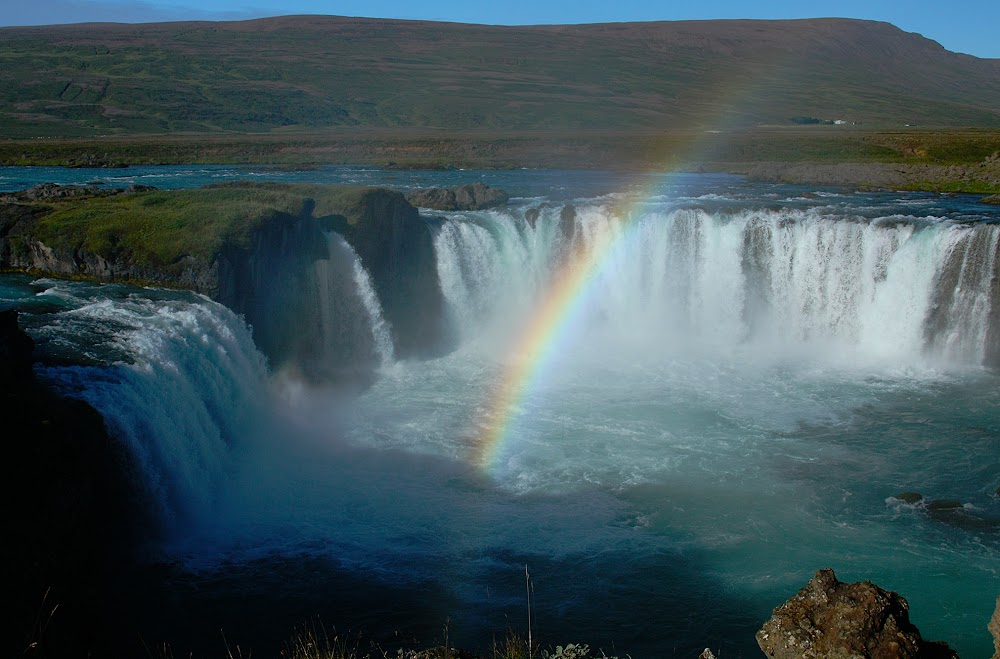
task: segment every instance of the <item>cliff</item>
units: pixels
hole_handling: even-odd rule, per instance
[[[96,188],[63,189],[50,186],[5,197],[0,202],[0,268],[43,275],[136,283],[189,289],[213,298],[243,315],[254,330],[259,347],[276,363],[294,351],[288,331],[277,331],[304,302],[300,293],[314,263],[329,258],[324,232],[334,230],[342,234],[358,254],[371,277],[392,330],[398,357],[438,351],[445,342],[441,294],[434,262],[431,225],[399,193],[377,188],[337,186],[233,183],[188,190],[129,189],[113,195]]]

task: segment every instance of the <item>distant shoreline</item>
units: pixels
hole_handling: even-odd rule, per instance
[[[891,132],[821,127],[795,128],[774,127],[720,134],[694,130],[666,132],[610,131],[483,132],[463,131],[420,131],[401,129],[336,131],[327,133],[170,135],[145,135],[76,139],[0,140],[0,166],[51,166],[81,168],[114,168],[136,165],[263,165],[292,169],[341,164],[375,165],[395,169],[583,169],[644,172],[655,171],[725,172],[748,175],[751,179],[805,184],[987,194],[1000,194],[1000,131],[964,130]]]

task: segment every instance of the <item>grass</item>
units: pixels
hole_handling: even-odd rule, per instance
[[[1000,128],[1000,89],[995,61],[956,57],[929,41],[886,24],[835,19],[786,22],[719,21],[547,27],[513,27],[314,17],[280,17],[243,23],[51,26],[0,29],[0,134],[10,137],[71,137],[189,132],[279,133],[302,128],[329,129],[360,127],[507,130],[551,130],[724,128],[790,123],[797,116],[847,120],[881,128],[907,125]]]
[[[189,256],[208,263],[225,247],[247,248],[253,235],[264,223],[290,221],[309,213],[321,216],[358,213],[370,188],[344,186],[260,184],[246,183],[186,190],[134,192],[108,197],[66,200],[53,203],[51,212],[40,219],[34,235],[48,246],[59,249],[82,249],[99,255],[106,259],[124,259],[139,265],[170,266]]]

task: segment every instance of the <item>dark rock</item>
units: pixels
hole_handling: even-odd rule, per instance
[[[988,531],[1000,529],[1000,520],[983,515],[981,511],[966,508],[959,500],[937,500],[929,502],[927,506],[927,513],[930,518],[936,521],[969,531]]]
[[[422,218],[414,207],[398,192],[373,187],[366,193],[351,216],[338,216],[327,218],[332,228],[340,233],[355,250],[372,279],[386,318],[390,323],[397,357],[427,356],[442,353],[451,347],[444,310],[444,300],[438,276],[431,225],[435,221]]]
[[[980,201],[983,203],[989,204],[1000,205],[1000,194],[983,197]]]
[[[767,656],[779,659],[801,659],[807,657],[838,659],[870,658],[874,659],[943,658],[958,658],[946,644],[923,641],[918,629],[909,622],[907,602],[901,595],[881,589],[868,581],[849,584],[838,581],[830,568],[819,571],[797,594],[775,609],[773,615],[756,635],[758,644]]]
[[[717,659],[713,652],[709,648],[705,648],[699,656],[698,659]]]
[[[431,188],[422,190],[413,191],[406,194],[406,200],[411,204],[418,207],[449,211],[460,210],[457,205],[455,198],[455,193],[454,189],[442,188]]]
[[[909,491],[896,494],[893,498],[908,504],[915,504],[923,500],[923,495],[918,492],[912,492]]]
[[[482,210],[501,205],[507,202],[509,197],[505,191],[489,187],[481,182],[450,188],[432,188],[412,191],[406,194],[406,200],[414,206],[436,210],[452,211],[469,210]]]
[[[538,219],[540,215],[540,208],[530,208],[525,211],[525,219],[532,228],[534,228]]]
[[[566,242],[572,242],[575,234],[575,228],[576,208],[571,204],[567,204],[560,212],[559,228]]]
[[[994,638],[994,646],[995,650],[992,659],[1000,659],[1000,596],[998,596],[997,601],[996,608],[990,621],[988,624],[988,628]]]
[[[137,185],[133,184],[127,188],[114,188],[102,187],[100,181],[85,185],[62,185],[54,183],[41,183],[22,191],[0,195],[0,202],[12,203],[58,201],[57,200],[87,197],[108,197],[126,193],[152,191],[158,189],[152,186]]]
[[[963,507],[961,501],[950,499],[942,499],[938,500],[933,500],[928,503],[927,506],[928,511],[940,511],[960,509]]]
[[[18,311],[14,309],[0,310],[0,382],[6,382],[27,381],[33,379],[32,365],[33,361],[32,354],[34,347],[34,341],[18,327]]]
[[[506,203],[510,197],[504,190],[492,188],[480,182],[471,184],[459,187],[455,191],[456,203],[460,209],[477,210],[495,207]]]
[[[4,419],[4,459],[0,464],[0,504],[7,538],[4,549],[5,623],[7,631],[0,640],[3,656],[111,656],[107,649],[116,636],[107,612],[116,605],[110,585],[138,549],[139,537],[153,538],[142,511],[142,495],[128,477],[134,471],[120,443],[110,436],[100,414],[86,402],[60,397],[32,375],[31,340],[16,325],[16,311],[0,312],[0,348],[6,377],[0,379],[0,418]],[[18,364],[12,369],[5,363],[10,357]]]

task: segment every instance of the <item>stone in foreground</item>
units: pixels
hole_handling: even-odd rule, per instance
[[[847,584],[837,580],[832,569],[819,570],[799,592],[775,610],[773,615],[756,635],[758,644],[767,656],[777,659],[861,659],[958,658],[945,643],[923,641],[918,629],[910,623],[908,616],[908,602],[899,594],[882,589],[868,581]]]
[[[992,659],[1000,659],[1000,596],[997,597],[997,605],[993,615],[988,625],[988,629],[992,634],[994,638],[994,645],[995,651]]]

